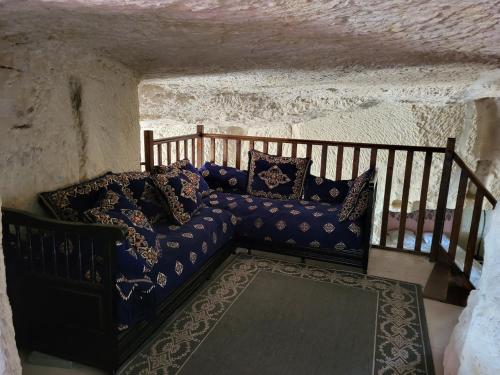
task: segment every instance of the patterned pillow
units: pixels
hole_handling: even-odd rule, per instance
[[[107,190],[109,185],[116,184],[123,185],[123,179],[120,175],[115,175],[109,172],[104,175],[98,177],[72,186],[54,191],[40,193],[40,200],[44,206],[48,208],[52,215],[57,219],[77,222],[86,221],[85,211],[94,207],[103,192]],[[130,199],[132,199],[132,193],[124,186],[123,193]]]
[[[174,167],[165,170],[166,173],[153,175],[152,178],[156,186],[159,190],[165,206],[169,209],[172,219],[180,225],[187,223],[198,210],[202,203],[202,195],[193,182],[193,173],[187,170],[181,170]]]
[[[215,190],[223,192],[236,192],[245,193],[248,182],[248,172],[232,167],[224,167],[207,161],[200,169],[201,174],[207,183],[209,187]]]
[[[156,265],[161,254],[161,249],[159,240],[151,225],[143,213],[139,210],[137,206],[126,197],[120,193],[119,189],[113,188],[106,191],[96,207],[86,211],[86,215],[94,222],[104,224],[124,226],[127,230],[127,242],[118,247],[118,260],[119,270],[128,278],[141,278],[147,272]]]
[[[168,216],[168,212],[163,205],[158,191],[155,186],[148,172],[122,172],[124,173],[115,174],[123,180],[122,187],[132,195],[133,201],[145,215],[151,224],[155,224],[165,220]]]
[[[164,174],[168,172],[171,168],[175,168],[186,171],[186,174],[190,180],[202,194],[202,196],[208,196],[210,192],[210,188],[206,181],[200,173],[191,163],[188,159],[183,159],[172,164],[168,166],[160,165],[162,166],[154,166],[151,173],[152,175],[159,174]]]
[[[364,213],[367,210],[369,194],[368,187],[375,169],[371,168],[366,171],[355,179],[354,179],[347,195],[338,214],[339,221],[344,221],[348,219],[352,221],[359,219]]]
[[[344,201],[353,182],[353,180],[342,180],[336,181],[320,177],[310,175],[306,177],[304,189],[304,200],[319,202],[324,202],[332,204],[339,204]]]
[[[300,199],[303,189],[304,181],[309,169],[311,163],[310,159],[304,158],[278,157],[253,150],[249,152],[249,172],[247,192],[255,196],[279,199]]]

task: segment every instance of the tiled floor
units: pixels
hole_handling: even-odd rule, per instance
[[[426,258],[400,253],[381,250],[377,249],[372,249],[370,257],[368,273],[372,275],[406,281],[424,285],[432,269],[432,265]],[[424,300],[426,314],[433,357],[437,375],[443,374],[442,364],[444,351],[453,328],[457,321],[462,308],[456,306],[445,304],[431,300]],[[35,365],[27,358],[27,354],[23,352],[23,375],[91,375],[104,374],[101,371],[84,366],[74,364],[72,368],[62,368],[63,363],[58,367]],[[37,361],[45,360],[39,358],[38,357]],[[324,267],[325,263],[319,263]]]

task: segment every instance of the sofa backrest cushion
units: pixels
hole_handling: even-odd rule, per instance
[[[304,201],[324,202],[332,204],[341,204],[345,199],[354,180],[340,180],[336,181],[320,177],[310,175],[306,177],[304,189]]]
[[[311,160],[308,158],[301,158],[283,157],[271,155],[254,150],[249,151],[249,166],[248,171],[249,175],[248,180],[247,192],[255,196],[278,199],[300,199],[302,195],[305,178],[309,171]]]
[[[118,270],[130,279],[143,277],[144,274],[148,272],[156,265],[161,254],[161,249],[159,240],[151,225],[145,216],[132,201],[122,194],[120,190],[113,187],[105,192],[95,207],[85,212],[86,216],[90,218],[92,222],[111,225],[119,225],[127,229],[127,242],[119,246],[118,253]]]
[[[222,192],[231,192],[246,193],[246,190],[248,182],[248,175],[247,171],[242,170],[232,167],[225,167],[211,162],[207,162],[200,168],[200,172],[210,188]]]
[[[123,177],[108,172],[108,173],[93,179],[61,189],[49,192],[43,192],[39,194],[40,200],[42,203],[51,213],[57,219],[77,222],[86,220],[84,213],[95,205],[103,191],[107,190],[109,185],[114,184],[123,185]],[[131,199],[133,194],[124,187],[123,192]]]
[[[343,221],[348,220],[353,221],[359,219],[365,212],[368,206],[369,194],[369,184],[375,169],[371,168],[353,180],[352,184],[346,197],[338,214],[339,221]]]
[[[201,174],[191,163],[188,159],[184,159],[171,164],[167,166],[163,165],[159,166],[154,166],[151,172],[152,175],[159,174],[163,174],[172,168],[176,168],[180,170],[186,171],[185,174],[200,192],[203,197],[208,196],[210,192],[210,187]]]
[[[196,177],[193,182],[194,174],[187,170],[183,170],[172,167],[167,169],[161,174],[156,174],[152,176],[155,186],[159,189],[163,204],[167,207],[170,213],[171,217],[177,224],[182,225],[188,222],[191,218],[199,209],[202,204],[202,196],[196,185]]]

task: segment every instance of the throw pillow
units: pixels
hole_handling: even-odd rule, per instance
[[[162,166],[154,166],[151,172],[152,175],[160,174],[164,174],[168,172],[172,168],[176,168],[181,170],[186,171],[186,175],[195,186],[200,192],[204,196],[208,196],[210,192],[210,188],[209,185],[201,174],[191,163],[188,159],[183,159],[172,164],[168,166],[160,165]]]
[[[353,182],[353,180],[340,180],[336,181],[320,177],[309,175],[306,179],[304,190],[304,200],[319,202],[324,202],[332,204],[339,204],[344,201]]]
[[[226,167],[209,162],[207,162],[200,168],[200,172],[210,188],[222,192],[236,192],[245,193],[248,182],[248,172],[232,167]]]
[[[127,241],[118,247],[118,262],[119,270],[128,278],[141,277],[153,267],[157,264],[158,260],[161,255],[161,249],[159,240],[151,225],[143,213],[134,204],[114,187],[106,191],[96,207],[86,211],[86,214],[92,222],[111,225],[118,225],[124,227],[127,231],[126,237]]]
[[[369,194],[368,187],[375,169],[371,168],[366,171],[355,179],[354,179],[347,195],[338,214],[339,221],[344,221],[348,219],[353,221],[361,217],[367,209]]]
[[[309,169],[311,162],[310,158],[303,158],[281,157],[267,154],[254,150],[249,152],[248,184],[247,192],[255,196],[278,199],[300,199],[303,189],[304,181]]]
[[[187,223],[198,210],[202,203],[202,195],[192,180],[193,175],[190,171],[177,169],[172,167],[161,174],[157,174],[152,177],[154,183],[159,190],[164,204],[168,209],[174,221],[180,225]]]

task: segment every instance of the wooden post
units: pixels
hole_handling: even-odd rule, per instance
[[[441,243],[447,205],[447,200],[449,191],[450,181],[453,163],[453,156],[455,148],[455,138],[448,138],[443,165],[443,169],[442,174],[437,204],[431,249],[430,258],[431,261],[436,261],[438,256],[439,250]]]
[[[204,125],[197,125],[197,136],[198,134],[197,143],[197,166],[200,167],[202,166],[204,157],[204,129]]]
[[[144,132],[144,141],[145,165],[146,171],[150,172],[154,164],[154,149],[153,151],[154,144],[153,131],[151,130],[147,130],[145,131]]]

